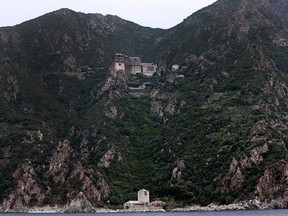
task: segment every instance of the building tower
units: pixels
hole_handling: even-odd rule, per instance
[[[130,74],[136,75],[137,73],[141,73],[141,58],[139,57],[130,57]]]
[[[121,54],[122,53],[118,53],[114,55],[113,58],[113,70],[116,72],[121,71],[125,72],[125,55]]]
[[[138,202],[143,203],[149,203],[150,201],[149,191],[144,189],[140,190],[138,192]]]

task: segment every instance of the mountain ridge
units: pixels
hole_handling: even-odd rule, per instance
[[[81,198],[88,206],[100,207],[104,206],[119,207],[123,202],[134,199],[135,193],[140,188],[148,189],[153,199],[160,198],[165,200],[171,207],[196,204],[207,205],[211,203],[223,204],[251,200],[271,203],[271,207],[287,207],[287,123],[288,67],[287,63],[288,29],[284,11],[285,1],[220,0],[215,3],[195,13],[176,26],[167,30],[147,28],[114,16],[88,15],[64,9],[12,28],[0,28],[0,111],[1,115],[0,134],[0,180],[2,211],[20,210],[34,206],[57,205],[68,206]],[[141,57],[146,61],[154,62],[163,68],[162,75],[149,78],[110,70],[113,55],[118,52]],[[177,71],[170,71],[172,64],[179,64],[183,68]],[[133,89],[134,85],[146,87]]]

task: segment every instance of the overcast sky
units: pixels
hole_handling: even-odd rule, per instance
[[[117,15],[122,18],[134,22],[143,26],[166,28],[172,27],[180,23],[184,19],[196,11],[216,1],[217,0],[0,0],[0,27],[7,26],[12,26],[37,17],[49,12],[57,10],[61,8],[68,8],[78,12],[91,13],[96,13]]]

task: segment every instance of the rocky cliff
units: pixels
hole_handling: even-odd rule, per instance
[[[17,184],[15,188],[16,190],[11,192],[8,197],[4,199],[2,209],[4,212],[15,211],[25,211],[30,207],[48,205],[47,200],[51,199],[55,199],[57,204],[63,205],[67,202],[71,209],[81,211],[87,209],[78,203],[78,199],[92,206],[96,206],[100,201],[108,196],[110,192],[110,187],[101,174],[91,168],[83,166],[76,158],[68,140],[64,140],[63,142],[59,142],[59,144],[53,153],[49,165],[39,164],[34,169],[32,164],[27,158],[27,162],[19,165],[13,175],[13,180]],[[65,199],[64,203],[61,199]]]

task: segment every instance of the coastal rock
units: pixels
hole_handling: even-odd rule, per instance
[[[186,207],[184,208],[177,208],[170,210],[173,212],[179,212],[198,211],[227,211],[250,210],[261,210],[270,209],[287,208],[287,204],[285,205],[280,199],[272,200],[269,202],[265,201],[261,201],[257,199],[253,199],[251,200],[247,200],[239,202],[231,203],[233,204],[220,205],[213,203],[210,204],[206,206],[195,205]]]
[[[282,205],[288,205],[288,191],[286,186],[288,182],[288,161],[286,158],[285,160],[281,160],[267,167],[259,181],[256,188],[256,191],[261,201],[262,200],[271,200],[275,199],[275,198],[279,200],[278,203],[282,203]]]
[[[29,206],[37,206],[41,205],[45,197],[44,193],[40,187],[39,183],[37,182],[35,178],[36,174],[34,168],[28,163],[24,163],[17,168],[13,175],[14,180],[18,183],[17,184],[16,191],[10,193],[8,197],[4,200],[2,207],[2,211],[4,212],[8,212],[12,210],[15,211],[25,211],[26,207]]]
[[[79,161],[70,169],[73,169],[71,174],[67,180],[66,184],[68,188],[68,191],[67,196],[68,200],[74,200],[76,196],[77,197],[79,198],[76,199],[80,199],[78,196],[81,191],[82,196],[81,197],[88,201],[91,205],[95,206],[99,205],[98,204],[100,200],[101,202],[102,198],[107,198],[110,192],[110,188],[108,184],[99,172],[95,172],[92,168],[85,168]]]
[[[288,38],[287,11],[287,0],[221,0],[195,13],[173,28],[165,30],[144,27],[117,17],[79,13],[66,9],[51,13],[19,25],[0,29],[0,180],[0,201],[5,200],[2,206],[6,211],[17,210],[47,204],[53,205],[71,203],[83,212],[86,208],[101,206],[109,200],[111,205],[117,205],[131,197],[134,190],[142,185],[151,185],[151,194],[157,196],[166,195],[178,204],[186,205],[193,202],[202,205],[213,202],[208,208],[239,208],[231,206],[218,207],[216,203],[227,203],[245,199],[259,199],[261,203],[268,202],[273,206],[284,206],[287,199],[287,166],[288,142],[287,138],[288,114],[288,59],[286,55]],[[159,65],[159,73],[151,77],[126,73],[122,70],[132,66],[127,58],[117,72],[112,68],[118,68],[111,58],[115,52],[124,52],[129,55],[135,55]],[[179,72],[169,70],[174,63],[180,66]],[[259,206],[257,202],[246,205],[252,208]],[[270,2],[277,2],[278,8],[271,7]],[[79,201],[84,200],[83,206]]]
[[[95,212],[95,209],[92,204],[88,201],[86,196],[81,192],[74,198],[76,199],[71,200],[69,204],[67,204],[65,208],[65,212],[70,213],[91,212]]]

